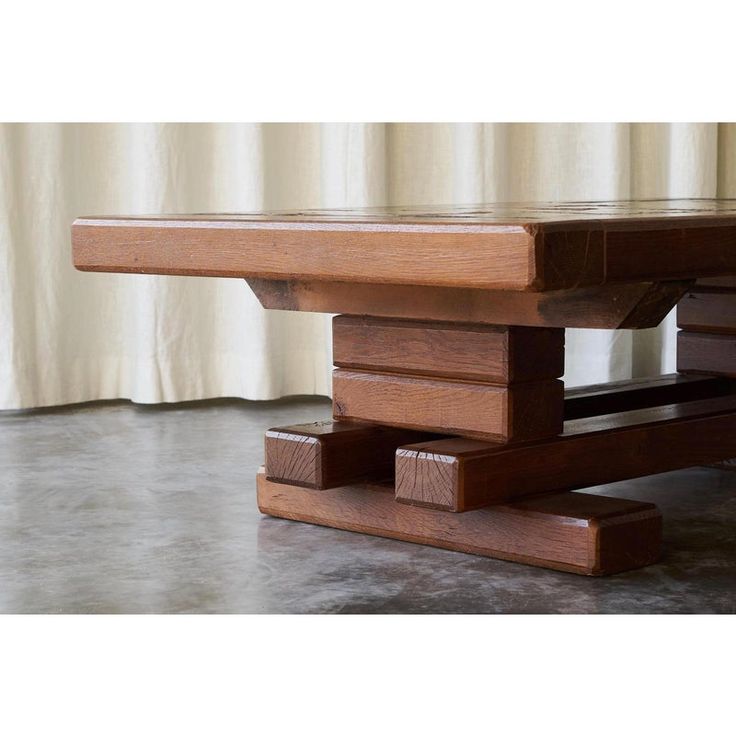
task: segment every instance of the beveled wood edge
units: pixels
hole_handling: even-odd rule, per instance
[[[73,265],[80,271],[241,278],[292,279],[298,276],[329,282],[337,278],[350,282],[374,284],[414,284],[432,286],[465,286],[478,289],[493,288],[515,291],[542,290],[541,265],[536,261],[535,235],[522,227],[496,228],[478,228],[466,225],[445,227],[421,226],[417,229],[372,227],[368,228],[281,227],[279,223],[249,223],[245,228],[229,222],[201,225],[182,221],[110,221],[77,219],[71,228]],[[371,258],[377,266],[372,269],[365,265]],[[419,264],[415,269],[407,268],[411,262]],[[228,230],[237,231],[230,237]],[[360,249],[355,242],[360,237]]]
[[[443,322],[465,324],[530,327],[594,329],[647,329],[657,326],[688,291],[694,281],[678,281],[605,284],[601,286],[538,292],[511,290],[401,284],[369,284],[296,278],[290,279],[272,279],[249,277],[244,279],[265,309],[351,315],[388,319]]]

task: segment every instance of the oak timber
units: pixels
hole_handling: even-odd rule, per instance
[[[564,415],[565,420],[633,410],[728,395],[736,393],[736,382],[727,378],[704,375],[689,375],[674,373],[648,378],[639,378],[571,388],[565,390]]]
[[[559,377],[564,373],[564,329],[485,326],[462,323],[428,322],[337,315],[333,320],[333,363],[338,367],[480,381],[503,384]]]
[[[557,437],[516,446],[495,444],[462,438],[445,439],[398,448],[396,458],[396,496],[399,501],[455,511],[461,511],[536,493],[577,489],[736,457],[736,395],[713,398],[565,421],[564,433]]]
[[[661,543],[661,515],[653,504],[580,493],[556,494],[454,515],[435,510],[397,504],[389,486],[350,485],[325,491],[316,491],[270,482],[261,469],[257,479],[259,509],[263,514],[438,547],[586,575],[605,575],[644,566],[655,562],[659,556]]]
[[[348,419],[446,434],[458,434],[506,442],[555,435],[562,431],[564,386],[560,380],[549,380],[501,386],[491,384],[337,369],[333,373],[333,414],[336,419]]]
[[[342,282],[308,281],[297,278],[288,281],[248,278],[248,283],[264,308],[269,309],[361,315],[380,317],[501,325],[619,329],[651,328],[658,325],[690,288],[692,281],[679,281],[606,285],[599,287],[535,293],[464,288],[444,288],[382,284],[355,284]]]
[[[437,438],[426,433],[347,421],[340,422],[331,420],[269,429],[265,436],[265,471],[269,480],[316,489],[324,489],[361,481],[377,481],[393,477],[395,449],[402,444]]]
[[[573,289],[610,283],[692,279],[736,274],[736,203],[732,200],[644,200],[631,202],[519,203],[431,208],[381,208],[219,215],[112,217],[86,217],[76,220],[72,229],[74,263],[80,270],[309,280],[527,291]]]

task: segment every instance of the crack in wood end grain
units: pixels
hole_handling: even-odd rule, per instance
[[[265,442],[266,472],[270,480],[315,489],[324,489],[353,482],[394,478],[394,455],[396,448],[404,444],[435,439],[441,436],[427,432],[395,428],[359,422],[327,420],[322,422],[269,429],[266,433]]]
[[[401,447],[396,450],[396,457],[401,459],[396,465],[396,486],[400,485],[404,491],[404,496],[396,501],[455,512],[459,503],[454,489],[462,487],[457,476],[461,469],[456,457],[431,452],[409,453]]]
[[[318,438],[278,429],[267,430],[265,442],[265,462],[269,479],[278,482],[290,482],[297,485],[314,488],[320,487],[321,469],[321,449]]]

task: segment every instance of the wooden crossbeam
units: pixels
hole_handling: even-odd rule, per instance
[[[396,459],[396,498],[403,502],[455,511],[462,511],[537,493],[582,488],[717,461],[736,456],[736,395],[715,398],[566,421],[563,435],[545,440],[513,446],[456,438],[420,443],[398,449]]]
[[[333,409],[335,418],[359,420],[444,434],[457,434],[503,442],[516,441],[557,434],[562,430],[564,385],[557,379],[505,386],[457,381],[336,369],[333,373]]]
[[[564,416],[566,420],[633,410],[728,395],[736,392],[736,382],[727,378],[704,375],[688,375],[673,373],[650,378],[629,379],[614,382],[576,387],[565,390],[564,409]]]

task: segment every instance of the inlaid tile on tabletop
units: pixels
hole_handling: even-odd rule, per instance
[[[578,489],[721,460],[736,456],[736,395],[719,397],[566,421],[564,433],[560,436],[518,445],[505,445],[462,438],[451,438],[403,446],[397,450],[395,492],[398,501],[454,511],[462,511],[537,493]]]
[[[265,436],[265,462],[266,474],[270,480],[318,489],[323,489],[363,480],[379,480],[393,477],[395,448],[402,444],[436,438],[437,436],[426,433],[354,422],[326,421],[269,429]]]
[[[567,493],[547,495],[508,504],[491,506],[462,514],[450,514],[432,509],[395,503],[390,486],[349,485],[321,492],[270,482],[262,471],[258,475],[258,504],[261,512],[273,516],[507,560],[587,575],[605,575],[641,567],[655,562],[659,558],[661,543],[661,514],[653,504],[582,493]]]
[[[564,373],[564,329],[493,326],[463,323],[415,321],[339,315],[333,319],[333,362],[337,367],[464,379],[501,384],[559,377]]]
[[[333,411],[335,418],[365,421],[438,433],[480,437],[503,442],[515,441],[558,434],[562,430],[564,386],[560,380],[548,380],[502,386],[484,383],[337,369],[333,373]]]

